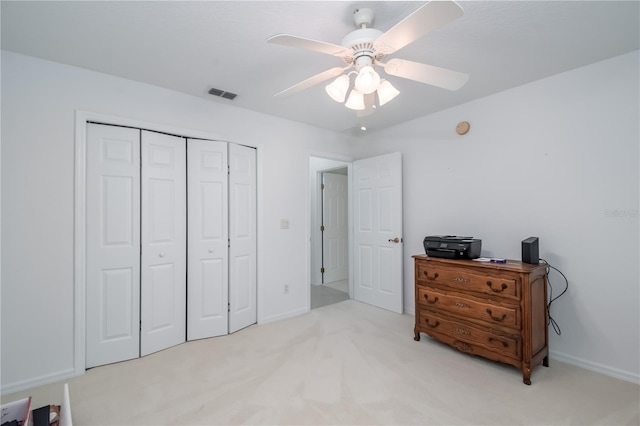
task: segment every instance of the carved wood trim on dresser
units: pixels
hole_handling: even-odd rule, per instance
[[[461,351],[512,365],[521,370],[524,384],[530,385],[532,369],[541,363],[548,368],[547,282],[544,265],[535,265],[509,260],[504,264],[435,258],[424,255],[415,255],[415,317],[414,340],[420,341],[420,333],[424,333]]]

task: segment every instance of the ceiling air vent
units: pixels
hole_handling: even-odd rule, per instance
[[[232,100],[237,96],[237,94],[229,92],[214,88],[211,88],[208,92],[209,94],[227,99]]]

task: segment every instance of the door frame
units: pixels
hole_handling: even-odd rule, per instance
[[[86,163],[87,126],[89,122],[154,131],[194,139],[206,139],[234,143],[216,134],[122,117],[80,110],[75,110],[75,147],[74,170],[74,363],[74,376],[83,375],[86,368],[85,346],[86,320],[85,314],[86,306],[86,173],[87,168]],[[257,238],[260,242],[261,225],[260,220],[262,208],[260,178],[256,189],[257,225]],[[260,279],[262,268],[259,255],[257,257],[257,276],[256,281],[258,321],[261,303]],[[256,172],[259,177],[262,166],[262,154],[260,149],[256,149]],[[242,145],[258,148],[258,143],[242,143]]]
[[[341,164],[316,169],[312,169],[309,163],[310,171],[310,179],[313,172],[316,185],[312,187],[312,182],[310,181],[308,187],[309,193],[309,215],[308,213],[309,223],[308,229],[309,235],[307,241],[309,241],[308,254],[309,252],[308,281],[307,310],[310,310],[311,287],[313,280],[311,278],[313,273],[319,274],[319,270],[314,272],[313,268],[319,264],[319,258],[323,253],[317,249],[313,249],[314,243],[320,241],[322,237],[320,234],[319,227],[313,219],[314,206],[315,208],[315,217],[319,220],[322,196],[319,185],[322,173],[338,169],[347,168],[347,177],[348,193],[351,195],[353,179],[353,170],[352,166],[353,158],[334,154],[320,153],[309,153],[309,161],[313,158],[343,163]],[[352,196],[347,196],[348,220],[348,246],[347,250],[348,260],[348,279],[349,299],[353,298],[353,262],[352,258],[353,246],[353,235]]]

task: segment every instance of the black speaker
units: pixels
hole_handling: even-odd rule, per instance
[[[532,264],[539,264],[539,241],[537,237],[530,237],[522,241],[522,262]]]

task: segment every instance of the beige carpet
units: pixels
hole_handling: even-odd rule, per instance
[[[130,425],[265,424],[375,424],[452,425],[456,424],[629,425],[639,423],[640,386],[551,360],[550,368],[538,367],[533,371],[531,387],[524,385],[518,369],[464,354],[423,337],[420,342],[413,341],[413,316],[395,314],[350,300],[313,310],[307,315],[262,326],[253,326],[229,336],[187,343],[140,359],[97,368],[69,381],[74,425]],[[61,402],[62,384],[58,383],[3,397],[3,403],[31,393],[35,406]]]

